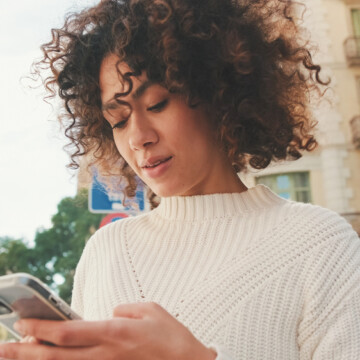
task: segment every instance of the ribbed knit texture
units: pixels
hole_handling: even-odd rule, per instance
[[[264,186],[259,185],[242,193],[164,198],[158,208],[149,213],[110,224],[97,231],[87,244],[76,271],[72,307],[87,320],[111,319],[113,310],[118,304],[156,301],[192,331],[199,340],[218,351],[218,360],[291,360],[295,359],[338,360],[360,360],[360,240],[349,224],[334,212],[312,205],[292,202],[280,198]]]

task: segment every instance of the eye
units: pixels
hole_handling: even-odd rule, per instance
[[[169,101],[170,100],[166,99],[146,109],[149,111],[156,112],[161,112],[167,105]]]
[[[112,130],[117,129],[121,129],[125,127],[129,118],[131,114],[131,110],[127,109],[117,108],[118,109],[108,111],[111,120],[110,121],[115,124],[111,126]]]
[[[121,129],[125,127],[127,120],[128,119],[124,119],[124,120],[117,122],[113,127],[112,125],[112,130],[117,129]]]

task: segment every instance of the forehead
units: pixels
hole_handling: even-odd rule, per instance
[[[99,78],[99,83],[101,95],[102,102],[104,103],[114,98],[115,93],[127,92],[129,85],[123,81],[121,74],[125,74],[132,71],[128,65],[124,62],[119,62],[119,57],[113,54],[108,54],[103,60],[100,67]],[[135,89],[138,85],[147,80],[146,74],[142,74],[138,77],[132,77],[133,89]]]

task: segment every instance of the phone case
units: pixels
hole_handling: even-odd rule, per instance
[[[70,306],[55,294],[50,288],[35,277],[25,273],[17,273],[0,277],[0,321],[16,338],[21,339],[21,335],[13,328],[13,324],[21,318],[32,318],[54,320],[63,320],[82,319],[70,307]]]

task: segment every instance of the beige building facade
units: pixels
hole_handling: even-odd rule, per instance
[[[243,177],[245,182],[250,186],[256,183],[265,183],[283,197],[295,200],[309,202],[331,209],[345,216],[360,234],[360,0],[302,0],[307,9],[304,14],[303,25],[308,29],[312,41],[318,48],[314,54],[314,61],[320,64],[323,69],[323,75],[331,78],[330,90],[325,97],[331,101],[324,101],[313,109],[318,122],[317,137],[320,145],[317,150],[294,162],[285,162],[257,172],[253,171]]]

